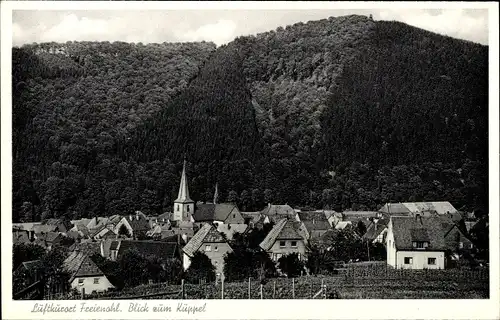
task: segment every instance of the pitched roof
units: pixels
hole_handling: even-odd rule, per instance
[[[341,214],[347,218],[352,217],[361,217],[366,218],[375,217],[380,213],[376,211],[343,211]]]
[[[364,240],[365,239],[373,240],[379,236],[382,231],[387,228],[389,221],[387,218],[381,218],[383,219],[378,219],[376,222],[372,221],[367,227],[366,233],[363,236]]]
[[[451,214],[457,213],[457,211],[450,202],[444,201],[438,201],[434,202],[416,202],[394,203],[386,203],[379,211],[391,214],[412,214],[420,212],[432,212],[441,215],[450,213]]]
[[[260,247],[266,251],[270,249],[277,240],[291,239],[306,240],[306,235],[302,229],[301,231],[302,223],[300,222],[287,219],[281,219],[270,231],[264,239],[260,244]]]
[[[96,253],[100,254],[101,253],[100,246],[100,242],[92,241],[83,241],[81,242],[76,242],[69,247],[70,252],[71,251],[79,251],[84,253],[90,256]]]
[[[162,214],[157,217],[158,222],[164,222],[162,221],[172,220],[172,215],[174,214],[170,212],[166,212]]]
[[[30,223],[12,223],[13,227],[18,227],[23,230],[29,231],[33,231],[35,226],[40,225],[41,225],[41,222],[32,222]]]
[[[150,228],[149,224],[147,220],[143,214],[141,213],[136,212],[136,214],[127,216],[125,218],[131,227],[134,232],[144,231],[148,231]]]
[[[21,264],[28,272],[31,272],[37,269],[42,267],[43,266],[41,260],[32,260],[30,261],[26,261]]]
[[[290,215],[295,216],[296,212],[292,207],[286,204],[284,205],[278,205],[270,204],[260,212],[265,215]]]
[[[187,255],[192,257],[195,252],[200,248],[203,243],[207,242],[211,242],[211,243],[215,242],[220,243],[226,242],[226,241],[219,232],[215,229],[213,225],[205,223],[197,233],[195,233],[188,243],[184,246],[183,250]]]
[[[13,244],[20,243],[26,243],[30,242],[30,240],[29,235],[27,230],[15,230],[15,232],[13,232]]]
[[[104,274],[86,253],[79,251],[73,251],[65,260],[63,264],[64,268],[67,272],[71,274],[71,282],[74,278],[79,277],[102,276]]]
[[[195,211],[193,215],[193,219],[198,222],[207,221],[215,221],[213,220],[221,221],[225,221],[230,214],[234,212],[239,212],[238,208],[233,204],[226,204],[220,203],[222,204],[200,204],[196,206]]]
[[[298,214],[299,218],[304,224],[306,228],[309,232],[314,231],[320,231],[327,230],[331,228],[329,223],[324,213],[322,212],[299,212]]]
[[[33,229],[36,234],[52,232],[56,230],[57,228],[56,226],[52,225],[35,225],[33,228]]]
[[[391,217],[393,229],[395,245],[398,250],[414,250],[413,245],[413,241],[428,241],[429,243],[427,250],[436,250],[440,251],[446,249],[446,245],[444,237],[444,231],[442,223],[442,220],[436,217],[420,217],[418,218],[414,217],[395,216]]]
[[[186,173],[186,160],[184,160],[183,168],[181,176],[181,178],[178,195],[177,199],[174,201],[177,203],[193,203],[194,201],[190,199],[189,193],[187,180]]]
[[[154,256],[164,260],[175,258],[178,250],[178,246],[176,242],[153,241],[149,240],[118,240],[119,244],[118,255],[119,256],[123,255],[126,251],[131,250],[135,250],[142,255],[147,256]],[[111,246],[111,251],[115,247],[113,246],[118,245],[113,242]]]

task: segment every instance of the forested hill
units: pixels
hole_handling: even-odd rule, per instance
[[[72,217],[119,214],[135,210],[151,214],[169,211],[176,194],[183,155],[187,156],[190,190],[195,200],[212,200],[214,183],[219,183],[220,201],[237,201],[242,210],[259,210],[267,202],[286,203],[300,207],[347,209],[376,209],[386,201],[420,201],[447,200],[462,209],[487,208],[488,47],[435,34],[397,22],[374,21],[364,16],[348,16],[296,24],[254,36],[241,37],[217,49],[210,43],[147,45],[92,43],[45,44],[13,49],[14,118],[14,220],[65,215]]]

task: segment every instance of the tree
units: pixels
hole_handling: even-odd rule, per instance
[[[361,220],[359,220],[356,226],[356,231],[361,238],[364,234],[365,234],[367,229],[365,223]]]
[[[148,260],[143,256],[136,250],[128,250],[121,255],[118,260],[122,276],[125,286],[132,287],[136,286],[140,284],[147,283],[149,280],[148,264],[149,264]]]
[[[278,258],[278,267],[282,272],[286,274],[288,278],[293,278],[301,275],[301,274],[304,270],[304,265],[302,261],[298,259],[298,254],[296,253],[293,253],[282,256],[279,260]]]
[[[42,259],[41,258],[45,255],[46,251],[43,247],[35,244],[28,244],[20,243],[18,244],[14,244],[13,249],[13,258],[12,263],[13,270],[17,269],[22,262]]]
[[[131,236],[128,228],[123,224],[122,224],[119,229],[118,231],[118,235],[122,235],[126,237],[126,238],[130,238]]]
[[[238,197],[237,193],[233,190],[229,191],[227,198],[227,202],[232,203],[236,203],[238,201]]]
[[[215,267],[211,261],[203,252],[196,251],[191,259],[191,263],[189,267],[186,271],[185,277],[186,281],[190,283],[197,284],[201,281],[212,282],[216,280]]]

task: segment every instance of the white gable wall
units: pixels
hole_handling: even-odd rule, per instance
[[[444,252],[420,251],[397,251],[397,268],[406,269],[444,269]],[[428,258],[435,258],[436,264],[432,265],[428,263]],[[412,264],[405,264],[405,258],[410,258]]]
[[[94,291],[99,292],[103,292],[109,289],[114,287],[104,275],[99,276],[83,277],[75,277],[71,283],[71,289],[77,289],[80,293],[85,288],[85,294],[90,294]],[[98,283],[96,284],[94,279],[98,279]],[[81,280],[84,282],[80,283],[80,281]]]

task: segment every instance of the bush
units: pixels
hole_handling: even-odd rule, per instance
[[[300,276],[302,271],[304,270],[304,266],[303,262],[299,260],[297,253],[292,253],[281,257],[278,261],[278,268],[290,278]]]

